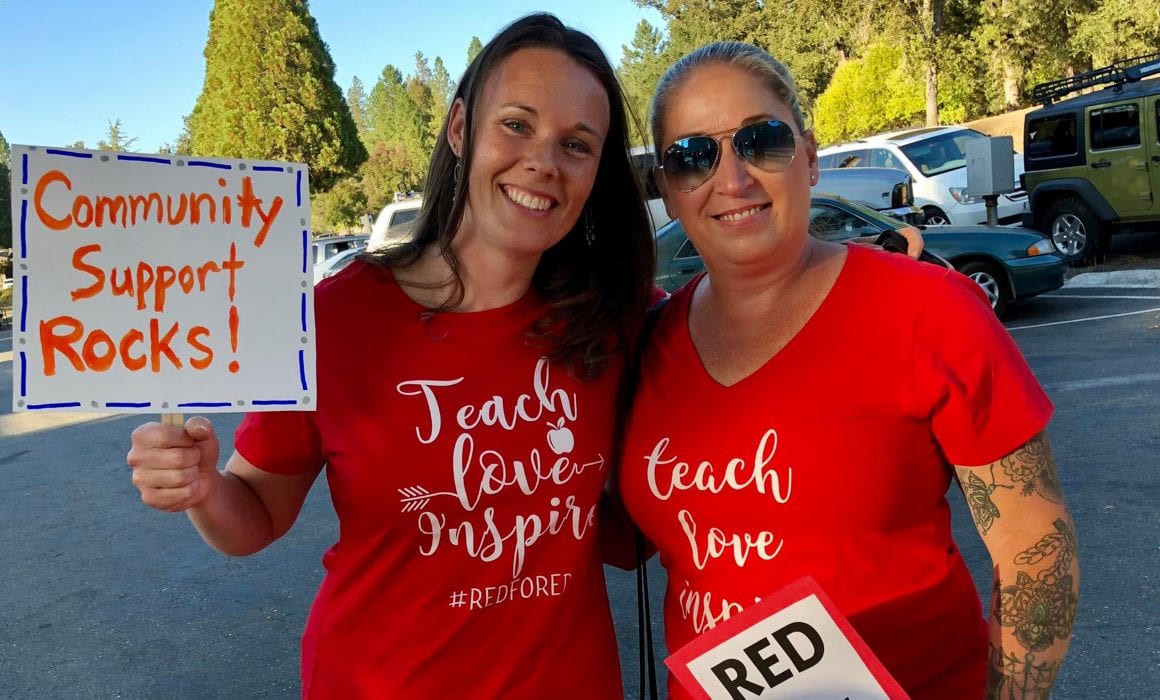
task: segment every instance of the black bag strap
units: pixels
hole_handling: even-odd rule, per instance
[[[641,700],[645,700],[647,691],[647,700],[658,700],[658,687],[652,631],[646,561],[644,556],[645,544],[643,535],[638,528],[636,531],[637,563],[638,641],[640,671],[639,676]]]
[[[637,564],[636,568],[638,615],[639,682],[641,700],[658,700],[659,695],[652,632],[647,571],[645,554],[646,546],[643,533],[634,526]],[[649,340],[668,298],[664,297],[647,311],[637,342],[626,367],[618,398],[618,415],[614,436],[614,457],[618,462],[622,451],[626,428],[640,379],[642,359]]]

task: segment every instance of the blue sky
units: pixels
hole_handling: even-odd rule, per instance
[[[200,91],[204,75],[204,49],[212,0],[0,0],[0,131],[10,143],[51,146],[83,141],[92,149],[106,134],[108,120],[121,119],[124,134],[138,138],[134,150],[149,152],[175,140]],[[337,67],[336,80],[344,92],[356,74],[369,89],[387,63],[407,73],[414,72],[414,52],[421,51],[432,61],[440,55],[455,79],[465,67],[467,46],[473,34],[485,42],[503,26],[523,14],[537,10],[554,12],[569,24],[593,34],[615,66],[621,60],[621,46],[631,41],[637,23],[644,18],[657,27],[664,24],[656,11],[638,8],[632,0],[449,0],[434,3],[362,0],[312,0],[309,5]]]

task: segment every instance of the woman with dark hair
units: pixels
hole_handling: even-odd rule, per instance
[[[675,293],[659,317],[646,352],[623,455],[620,489],[629,513],[657,549],[669,576],[664,619],[669,650],[676,651],[707,630],[806,575],[812,576],[912,698],[1047,697],[1073,632],[1079,581],[1075,535],[1045,431],[1053,406],[975,284],[956,272],[867,248],[826,243],[808,233],[811,186],[818,182],[817,149],[792,79],[783,65],[755,46],[725,41],[698,49],[673,65],[657,86],[651,126],[660,154],[659,184],[666,203],[704,259],[707,271]],[[956,476],[995,566],[990,624],[952,534],[946,491]],[[792,695],[795,682],[789,664],[764,651],[765,681]],[[693,695],[675,683],[669,683],[674,699]]]
[[[247,415],[235,435],[236,451],[219,473],[217,440],[208,421],[194,417],[182,427],[148,424],[135,431],[128,459],[144,501],[158,510],[185,511],[208,543],[231,556],[257,552],[288,531],[323,466],[339,522],[339,540],[323,557],[326,574],[307,623],[301,652],[304,697],[620,698],[623,693],[595,526],[597,507],[609,469],[613,401],[623,365],[623,330],[637,322],[653,287],[652,230],[628,160],[623,100],[610,65],[592,39],[547,15],[532,15],[501,30],[466,70],[435,149],[415,240],[403,248],[365,257],[316,288],[318,403],[317,411]]]

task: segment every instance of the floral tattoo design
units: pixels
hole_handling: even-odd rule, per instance
[[[1015,584],[1000,588],[997,582],[998,599],[992,598],[993,616],[998,625],[1014,628],[1014,637],[1028,651],[1022,660],[1017,654],[992,647],[988,686],[991,698],[1047,698],[1060,667],[1059,661],[1037,662],[1035,654],[1068,637],[1074,625],[1078,600],[1070,567],[1076,555],[1076,537],[1073,525],[1068,520],[1058,519],[1053,523],[1056,530],[1016,556],[1015,563],[1024,566],[1033,566],[1050,559],[1050,565],[1038,572],[1034,578],[1024,571],[1018,571]]]
[[[1046,433],[1040,433],[1017,451],[1002,459],[1000,463],[1005,474],[1014,482],[1023,484],[1021,492],[1024,496],[1036,493],[1052,502],[1062,504],[1064,500],[1062,489],[1055,467],[1049,442]]]

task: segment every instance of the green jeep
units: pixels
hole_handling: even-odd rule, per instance
[[[1105,256],[1112,233],[1160,228],[1160,79],[1144,79],[1160,74],[1160,52],[1117,62],[1106,67],[1035,86],[1032,97],[1044,106],[1025,115],[1023,185],[1029,196],[1030,212],[1024,215],[1023,225],[1045,231],[1061,253],[1076,263],[1090,263]],[[1075,91],[1111,84],[1105,88],[1058,102],[1052,102]]]

